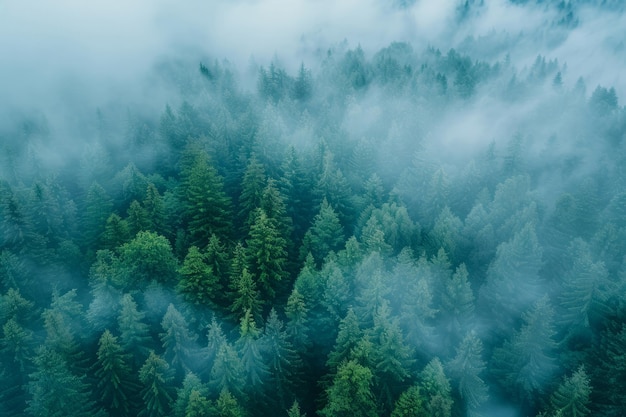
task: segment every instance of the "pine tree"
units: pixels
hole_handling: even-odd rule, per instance
[[[254,221],[255,217],[254,211],[261,207],[262,195],[267,181],[264,167],[253,154],[249,160],[243,177],[241,187],[242,191],[239,200],[239,207],[240,205],[239,216],[243,225],[244,230],[248,230]]]
[[[214,273],[213,268],[206,263],[206,258],[199,250],[196,246],[191,246],[189,249],[182,266],[178,271],[181,277],[176,287],[177,291],[182,294],[185,300],[195,305],[214,307],[217,296],[220,292],[221,288],[218,278]]]
[[[368,368],[358,364],[355,360],[351,360],[340,365],[332,384],[327,390],[328,401],[324,408],[318,412],[323,417],[351,417],[355,416],[370,417],[374,417],[378,416],[377,409],[371,389],[373,381],[373,376],[372,371]]]
[[[163,417],[168,415],[170,409],[169,405],[172,401],[172,393],[169,384],[172,378],[169,366],[165,360],[151,351],[148,357],[139,372],[139,378],[143,386],[141,390],[141,397],[143,400],[143,407],[138,415],[141,417]]]
[[[146,192],[146,196],[142,203],[150,221],[149,230],[160,234],[168,236],[170,231],[167,229],[166,222],[166,216],[163,199],[155,185],[149,182]]]
[[[123,220],[119,215],[112,213],[107,219],[102,238],[103,244],[103,249],[114,250],[121,245],[130,239],[130,232],[127,221]]]
[[[338,216],[325,198],[320,207],[319,213],[314,217],[313,224],[304,237],[303,245],[300,252],[301,258],[304,258],[310,251],[317,264],[321,264],[330,251],[338,251],[345,238],[343,227],[341,224]]]
[[[421,392],[427,399],[425,406],[429,416],[434,417],[450,417],[453,403],[450,383],[444,372],[444,368],[439,358],[436,357],[427,364],[419,375]]]
[[[236,291],[233,302],[230,309],[234,316],[238,319],[242,318],[247,312],[251,313],[253,318],[259,319],[261,316],[261,312],[263,303],[255,282],[253,276],[249,273],[247,269],[244,269],[240,278],[238,279]]]
[[[425,417],[429,416],[428,412],[424,404],[425,400],[421,394],[418,386],[412,386],[402,393],[395,404],[391,417]]]
[[[275,221],[269,219],[263,210],[259,209],[255,213],[255,219],[249,231],[249,238],[247,241],[248,264],[250,265],[250,271],[259,282],[263,300],[269,301],[274,298],[277,286],[280,281],[287,277],[287,273],[285,269],[286,263],[286,242],[277,229]]]
[[[198,391],[194,390],[190,393],[188,404],[186,408],[184,417],[212,417],[214,413],[213,407],[209,400]]]
[[[462,336],[462,331],[468,327],[472,321],[474,316],[474,296],[468,278],[468,273],[465,264],[461,264],[456,270],[452,277],[444,282],[444,292],[441,298],[441,320],[445,329],[446,339],[456,345]]]
[[[551,398],[551,404],[556,414],[561,417],[584,417],[590,413],[588,406],[590,402],[590,396],[592,389],[585,369],[582,365],[569,377],[565,378]]]
[[[122,416],[128,416],[135,415],[136,411],[136,406],[133,402],[135,396],[138,392],[138,385],[131,376],[131,369],[127,362],[127,355],[123,351],[117,340],[107,329],[100,338],[98,343],[97,360],[95,367],[95,375],[97,380],[96,387],[97,395],[100,402],[103,406],[111,415]]]
[[[223,389],[220,394],[216,402],[217,416],[220,417],[245,417],[246,413],[243,407],[239,403],[235,397],[231,394],[229,390]]]
[[[130,294],[125,294],[122,298],[120,304],[120,312],[118,318],[118,327],[120,334],[120,344],[123,350],[132,354],[135,360],[139,359],[143,362],[143,358],[148,356],[148,347],[151,341],[149,334],[149,327],[142,321],[145,317],[145,313],[138,311],[137,305]]]
[[[272,309],[267,318],[262,338],[262,342],[264,357],[268,365],[269,375],[269,384],[272,388],[270,399],[270,409],[285,409],[293,399],[294,391],[300,384],[299,372],[302,366],[298,353],[290,343],[282,321],[278,317],[276,311]]]
[[[96,409],[89,397],[89,388],[83,379],[72,374],[62,356],[53,350],[46,347],[40,347],[34,359],[36,370],[30,374],[30,381],[28,385],[28,389],[31,395],[26,411],[36,417],[78,417],[103,416],[102,412]]]
[[[526,310],[536,301],[543,290],[539,273],[542,263],[542,250],[539,244],[532,224],[528,224],[509,241],[501,244],[498,248],[495,260],[491,264],[487,273],[487,279],[481,290],[481,304],[489,306],[492,312],[500,318],[498,325],[504,331],[510,331],[513,323],[520,317],[522,312]]]
[[[483,348],[482,343],[478,337],[471,331],[463,340],[457,349],[456,355],[447,365],[450,375],[458,383],[458,391],[465,404],[468,415],[474,415],[480,407],[488,398],[488,387],[480,376],[485,368],[485,363],[482,358],[482,352]]]
[[[227,298],[224,293],[223,288],[227,288],[231,261],[226,246],[222,243],[217,235],[213,234],[209,239],[209,241],[205,250],[205,258],[206,262],[211,268],[213,273],[217,279],[217,283],[219,286],[215,288],[215,302],[221,305],[225,302]]]
[[[163,345],[164,351],[163,357],[178,377],[190,371],[190,364],[193,358],[194,348],[194,342],[198,337],[190,331],[183,315],[170,303],[161,323],[164,332],[160,334],[160,338]]]
[[[149,231],[151,225],[150,218],[148,213],[141,205],[137,200],[133,200],[129,207],[127,211],[127,222],[130,234],[133,237],[137,235],[137,233],[144,231]]]
[[[228,238],[231,234],[231,203],[224,191],[223,179],[218,174],[215,168],[210,165],[206,154],[201,152],[194,156],[192,165],[184,174],[182,187],[185,209],[185,215],[188,220],[190,243],[201,248],[207,244],[211,235],[215,234],[223,238]]]
[[[191,400],[192,394],[195,398],[193,403],[203,402],[198,400],[207,396],[208,392],[207,388],[202,383],[199,377],[193,373],[187,373],[182,383],[182,387],[177,389],[176,399],[172,406],[172,413],[174,417],[186,417],[188,407],[192,401]],[[196,410],[199,408],[194,405],[192,409]]]
[[[555,354],[557,346],[553,339],[555,334],[554,325],[554,312],[549,303],[548,298],[544,297],[535,304],[532,309],[522,315],[524,324],[502,347],[495,350],[492,362],[494,368],[493,372],[500,375],[502,383],[514,396],[518,396],[527,405],[533,406],[533,399],[544,393],[557,369]]]
[[[87,193],[81,224],[81,229],[84,231],[83,238],[85,246],[93,251],[98,247],[102,234],[106,225],[106,219],[110,216],[113,204],[111,199],[104,189],[98,183],[94,182],[90,187]]]
[[[225,340],[219,347],[216,353],[215,359],[211,370],[209,384],[214,392],[226,390],[233,393],[238,399],[243,396],[242,388],[244,387],[245,377],[243,365],[235,349],[228,343]]]
[[[341,363],[353,359],[353,353],[361,340],[364,336],[364,332],[360,328],[358,319],[353,309],[351,307],[339,325],[339,330],[334,347],[328,358],[327,364],[332,370],[336,370]]]
[[[305,352],[310,342],[309,338],[308,313],[308,309],[304,298],[297,289],[295,286],[287,301],[287,304],[285,308],[285,314],[287,318],[286,329],[287,334],[296,352]]]
[[[259,338],[261,334],[255,323],[254,319],[249,309],[240,320],[240,334],[235,346],[237,348],[245,376],[245,390],[255,399],[260,396],[261,389],[268,375],[268,370],[262,358]]]

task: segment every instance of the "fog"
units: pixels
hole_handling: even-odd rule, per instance
[[[626,14],[621,1],[459,0],[272,0],[0,1],[0,359],[0,414],[38,416],[48,407],[39,386],[45,347],[63,356],[68,372],[84,382],[85,413],[100,409],[112,415],[133,415],[150,402],[145,371],[153,354],[165,359],[164,415],[186,416],[191,395],[184,386],[196,377],[196,393],[216,410],[225,392],[254,417],[289,408],[296,399],[308,415],[334,416],[340,404],[356,403],[376,417],[391,417],[417,386],[424,413],[445,416],[569,416],[562,399],[578,396],[583,414],[615,416],[626,411],[623,382],[624,312],[626,222],[624,218],[626,126]],[[129,410],[114,409],[96,382],[102,362],[98,339],[108,329],[129,355]],[[344,371],[371,392],[363,398],[335,398]],[[63,320],[73,323],[68,347],[58,342]]]

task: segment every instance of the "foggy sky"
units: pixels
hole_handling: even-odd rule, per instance
[[[171,56],[211,56],[232,61],[241,70],[253,60],[264,66],[276,55],[289,70],[293,70],[310,55],[346,40],[351,47],[361,45],[368,54],[394,41],[408,41],[417,52],[430,45],[445,51],[451,47],[458,47],[470,36],[476,40],[507,32],[516,43],[485,51],[500,56],[510,52],[512,61],[521,68],[531,64],[538,54],[567,63],[569,74],[563,78],[571,86],[582,75],[591,91],[598,84],[615,87],[619,97],[626,96],[626,80],[619,69],[626,67],[626,52],[623,33],[626,26],[626,17],[622,14],[590,8],[580,9],[578,26],[573,29],[548,29],[548,25],[558,18],[554,8],[543,5],[514,5],[504,0],[488,1],[461,24],[456,24],[458,0],[418,1],[408,8],[395,7],[396,2],[377,0],[346,0],[339,2],[328,0],[189,0],[182,2],[170,0],[139,0],[131,2],[63,0],[52,2],[31,0],[5,1],[0,2],[0,54],[3,58],[0,67],[0,93],[4,105],[30,108],[43,105],[52,108],[78,94],[97,104],[123,94],[144,95],[145,91],[139,82],[158,60]]]

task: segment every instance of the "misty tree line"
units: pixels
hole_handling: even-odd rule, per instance
[[[195,65],[171,60],[156,69],[163,82],[178,89],[160,115],[131,108],[122,116],[105,108],[81,124],[80,153],[58,166],[44,157],[56,139],[53,122],[37,112],[3,129],[0,193],[0,365],[1,414],[11,416],[304,416],[478,416],[506,406],[530,416],[619,416],[625,414],[626,338],[624,295],[626,276],[625,148],[626,114],[613,89],[599,86],[588,93],[582,80],[567,83],[566,65],[539,56],[530,67],[516,69],[508,58],[492,63],[477,61],[454,50],[443,53],[433,47],[417,54],[409,44],[395,43],[368,57],[362,49],[342,45],[320,53],[315,72],[304,64],[292,75],[277,60],[256,70],[256,90],[246,91],[229,62]],[[446,119],[481,106],[487,96],[506,108],[531,103],[535,106],[506,138],[487,138],[461,163],[448,163],[432,130]]]

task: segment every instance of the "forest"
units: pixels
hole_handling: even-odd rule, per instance
[[[68,131],[55,118],[33,108],[0,119],[0,415],[46,417],[118,416],[173,417],[409,417],[573,417],[626,415],[626,114],[613,85],[589,85],[573,68],[555,58],[539,55],[528,65],[515,65],[508,53],[497,59],[479,59],[477,38],[458,48],[418,47],[395,41],[375,51],[345,41],[317,51],[311,61],[288,66],[278,57],[242,68],[222,57],[164,57],[152,70],[151,79],[165,92],[162,107],[134,102],[74,110],[71,145],[59,145]],[[553,23],[557,27],[575,27],[577,9],[568,2]],[[478,5],[467,2],[456,11],[461,20]]]

